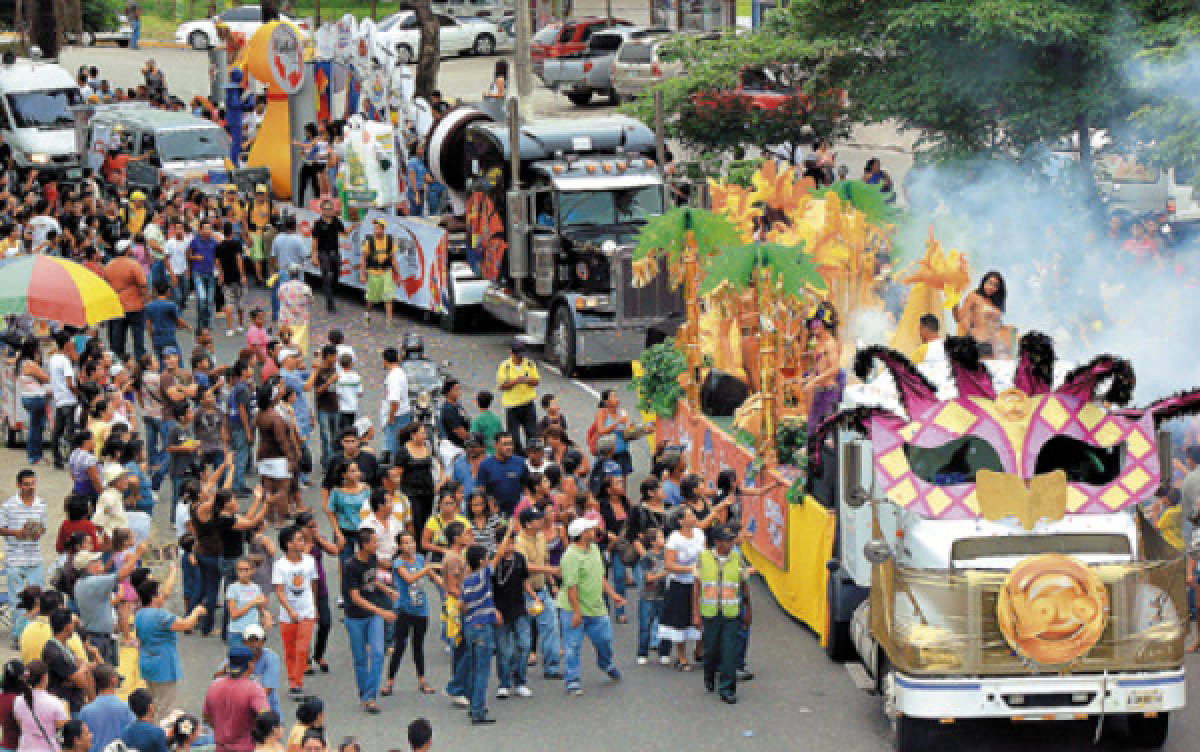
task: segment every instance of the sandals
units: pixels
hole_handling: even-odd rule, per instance
[[[393,682],[389,681],[386,686],[380,690],[380,696],[390,696],[393,694],[394,684]]]
[[[419,694],[420,693],[428,695],[437,693],[435,689],[427,684],[420,684],[418,687]]]
[[[693,664],[688,662],[684,660],[681,660],[676,662],[675,666],[678,671],[685,672],[691,672],[694,668]]]
[[[370,702],[363,705],[364,711],[370,714],[379,714],[382,712],[380,707],[374,702]]]

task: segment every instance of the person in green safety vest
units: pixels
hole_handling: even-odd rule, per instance
[[[719,526],[713,532],[713,547],[702,552],[697,565],[697,587],[693,588],[693,623],[703,629],[704,663],[704,682],[708,692],[718,690],[722,700],[729,704],[736,704],[736,693],[739,621],[743,618],[742,594],[747,573],[741,554],[732,548],[738,534],[727,526]]]

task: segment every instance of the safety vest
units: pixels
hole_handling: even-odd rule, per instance
[[[717,615],[719,609],[724,617],[733,618],[738,615],[740,608],[740,594],[742,561],[739,553],[732,550],[724,565],[719,567],[716,555],[710,550],[706,550],[701,553],[699,564],[700,589],[699,610],[702,618],[711,618]]]

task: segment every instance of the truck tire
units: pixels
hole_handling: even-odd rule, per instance
[[[827,584],[827,607],[829,615],[829,632],[826,638],[825,651],[830,660],[836,662],[844,662],[855,657],[855,649],[850,634],[850,626],[848,621],[839,621],[835,619],[837,599],[834,588],[838,587],[838,578],[835,572],[830,572]]]
[[[480,56],[489,56],[495,53],[496,46],[496,42],[493,36],[485,33],[476,37],[472,49],[473,54]]]
[[[1128,730],[1127,742],[1130,747],[1137,749],[1159,749],[1165,744],[1169,730],[1169,712],[1160,712],[1156,716],[1149,718],[1141,714],[1131,714],[1127,716]]]
[[[202,51],[206,50],[212,45],[206,33],[200,30],[195,30],[189,34],[188,39],[189,45],[193,50]]]
[[[574,91],[567,93],[567,97],[571,103],[577,106],[585,106],[590,103],[592,97],[592,93],[591,89],[586,91],[578,92]]]
[[[932,749],[936,749],[935,743],[938,726],[934,720],[914,718],[901,715],[894,720],[894,746],[895,752],[927,752]]]
[[[440,326],[445,332],[454,333],[460,329],[464,312],[459,310],[456,304],[453,285],[448,283],[446,286],[446,295],[447,299],[445,311],[442,314],[439,321]]]
[[[564,304],[555,308],[551,321],[551,327],[546,340],[547,344],[547,355],[559,368],[564,378],[572,376],[576,368],[576,332],[574,322],[569,310]]]
[[[611,88],[608,93],[609,103],[614,106],[619,105],[621,101],[621,97],[615,88]]]

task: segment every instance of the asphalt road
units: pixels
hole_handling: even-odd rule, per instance
[[[666,667],[635,665],[636,624],[614,625],[618,665],[626,675],[620,683],[609,682],[594,666],[591,649],[584,648],[584,697],[567,698],[559,681],[543,681],[537,668],[531,672],[532,699],[489,700],[498,725],[475,728],[442,697],[417,695],[409,658],[400,669],[397,695],[381,699],[384,716],[365,716],[358,707],[346,633],[340,622],[333,626],[329,656],[334,672],[308,677],[307,690],[325,699],[331,741],[353,735],[368,752],[404,747],[402,727],[415,717],[424,716],[434,722],[436,749],[481,750],[514,749],[641,750],[829,750],[865,752],[888,748],[891,736],[878,699],[857,688],[844,667],[828,661],[811,632],[780,610],[760,583],[754,583],[755,623],[749,658],[758,678],[739,687],[739,705],[730,708],[704,692],[699,673],[681,674]],[[402,311],[390,331],[379,323],[369,332],[362,327],[360,298],[345,293],[334,318],[318,312],[311,342],[323,342],[330,327],[342,327],[357,351],[368,390],[363,402],[365,414],[376,415],[382,381],[377,353],[411,329],[424,335],[430,357],[449,360],[469,396],[482,388],[494,388],[495,367],[506,354],[511,333],[494,323],[482,322],[470,333],[451,336],[421,320],[418,312]],[[1011,752],[1090,749],[1094,727],[1089,723],[1015,725],[1004,722],[950,725],[937,749]],[[188,51],[158,50],[135,53],[114,49],[67,50],[62,63],[72,68],[84,62],[99,64],[103,75],[122,85],[131,85],[144,58],[152,55],[164,67],[171,89],[197,92],[207,85],[202,55]],[[628,368],[614,367],[568,380],[545,368],[539,393],[557,393],[576,437],[591,418],[599,390],[617,387],[628,404]],[[179,698],[189,709],[196,710],[224,648],[217,638],[183,637],[185,676]],[[449,96],[466,96],[482,90],[491,66],[475,59],[445,61],[442,86]],[[1166,749],[1179,752],[1195,748],[1189,736],[1200,727],[1187,710],[1173,719],[1174,729]],[[426,641],[430,682],[441,688],[449,676],[449,659],[432,636]],[[53,503],[66,492],[65,474],[43,470],[42,494]],[[23,463],[23,452],[0,449],[0,477],[10,478]],[[219,359],[229,363],[244,340],[227,338],[217,331]],[[646,470],[646,450],[638,446],[636,482]],[[293,702],[283,698],[286,721],[293,720]],[[277,630],[268,637],[271,647],[282,654]],[[319,504],[319,495],[310,490],[305,503]],[[265,303],[262,292],[254,292],[252,302]]]

